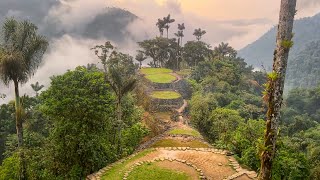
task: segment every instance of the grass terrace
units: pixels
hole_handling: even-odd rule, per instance
[[[150,149],[148,149],[141,152],[135,156],[131,159],[127,160],[124,162],[120,164],[118,164],[114,166],[104,174],[101,178],[103,180],[122,180],[122,178],[126,170],[128,170],[130,168],[130,164],[131,164],[136,160],[140,158],[145,156],[150,153],[154,151]]]
[[[161,99],[176,99],[181,97],[181,96],[178,92],[172,91],[155,91],[150,95],[154,98]]]
[[[140,166],[135,168],[130,174],[128,178],[128,180],[191,180],[191,179],[186,173],[172,170],[167,168],[159,167],[153,163],[149,164],[144,164]]]
[[[174,72],[170,69],[162,68],[143,68],[139,71],[141,71],[141,73],[146,75],[161,74],[169,73]]]
[[[176,77],[170,74],[153,74],[149,75],[146,75],[145,78],[146,78],[152,82],[157,83],[170,83],[176,80]]]
[[[185,141],[180,140],[176,139],[164,139],[155,143],[152,147],[183,147],[200,148],[208,148],[210,147],[206,144],[197,140]]]
[[[201,137],[200,133],[199,132],[195,130],[190,128],[191,129],[174,129],[170,131],[169,130],[169,134],[176,135],[188,135],[196,137]]]

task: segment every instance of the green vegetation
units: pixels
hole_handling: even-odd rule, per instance
[[[191,129],[174,129],[170,131],[169,130],[169,134],[178,135],[190,135],[196,137],[201,137],[200,133],[198,131]]]
[[[143,180],[148,180],[152,179],[159,180],[191,180],[191,179],[186,173],[174,171],[169,169],[163,168],[156,166],[156,164],[152,163],[150,164],[144,164],[135,168],[130,174],[128,178],[128,180],[138,180],[136,179]]]
[[[175,79],[176,81],[176,77],[172,75],[168,74],[151,74],[153,75],[148,75],[144,77],[146,78],[152,82],[157,83],[170,83],[174,81]]]
[[[148,149],[139,153],[132,158],[123,162],[124,163],[118,164],[114,166],[103,175],[101,179],[106,180],[112,179],[113,180],[121,180],[123,175],[124,175],[125,171],[129,169],[130,168],[129,164],[140,158],[145,156],[150,153],[154,151],[152,150]]]
[[[178,93],[174,91],[154,91],[151,96],[154,98],[161,99],[176,99],[181,97],[182,96]]]
[[[210,147],[206,144],[197,140],[194,140],[182,142],[181,140],[169,139],[164,139],[155,143],[152,147],[183,147],[200,148],[207,148]]]
[[[181,70],[176,72],[176,73],[181,76],[184,77],[189,77],[187,76],[191,75],[192,71],[191,69],[185,69]]]
[[[161,74],[169,73],[173,72],[171,69],[161,68],[142,68],[140,71],[141,73],[146,75]]]

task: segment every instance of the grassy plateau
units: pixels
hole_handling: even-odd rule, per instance
[[[150,95],[154,98],[161,99],[176,99],[181,97],[182,96],[178,93],[174,91],[155,91]]]

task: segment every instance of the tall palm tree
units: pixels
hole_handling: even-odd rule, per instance
[[[178,24],[178,30],[182,32],[180,33],[179,37],[180,35],[180,41],[182,47],[183,42],[182,41],[184,36],[183,31],[185,30],[185,26],[183,22],[182,24]],[[179,35],[179,32],[178,33]]]
[[[0,77],[5,84],[9,85],[10,81],[14,83],[15,95],[16,124],[18,140],[18,146],[20,149],[23,145],[23,138],[22,115],[22,107],[20,101],[19,88],[19,84],[23,84],[27,82],[30,77],[35,73],[38,67],[42,60],[42,57],[46,50],[48,45],[46,38],[37,34],[37,27],[29,21],[18,21],[12,18],[10,19],[6,19],[2,27],[3,31],[0,48],[1,53],[0,62]],[[25,170],[22,162],[20,175],[20,179],[25,179]],[[23,153],[20,153],[21,162],[23,160]]]
[[[158,28],[160,33],[160,37],[164,36],[163,35],[164,30],[165,26],[166,25],[164,20],[160,19],[158,19],[158,23],[157,21],[156,25]]]
[[[163,20],[165,24],[164,28],[166,29],[167,33],[167,39],[168,37],[168,33],[170,26],[171,23],[175,22],[175,19],[171,19],[171,15],[169,13],[168,16],[164,17]]]
[[[135,58],[139,63],[140,70],[142,66],[142,62],[147,59],[147,55],[146,57],[145,55],[142,51],[138,51],[138,53]]]
[[[36,92],[36,96],[40,95],[39,94],[38,91],[40,91],[44,86],[45,85],[40,85],[39,82],[34,83],[36,84],[31,84],[32,89]]]
[[[259,180],[270,180],[272,175],[271,170],[276,151],[276,144],[280,114],[281,105],[282,105],[284,83],[287,65],[288,57],[290,49],[293,44],[292,40],[293,36],[292,33],[294,18],[296,11],[296,0],[281,0],[280,14],[276,44],[276,49],[274,53],[273,72],[269,75],[268,79],[268,83],[266,87],[266,92],[264,98],[268,105],[266,128],[264,140],[264,146],[263,150],[261,154],[261,165],[260,169]]]
[[[121,153],[121,140],[122,136],[121,134],[123,122],[122,119],[122,103],[121,103],[124,96],[134,89],[136,82],[135,71],[135,67],[133,63],[133,58],[130,56],[125,54],[119,53],[117,53],[108,63],[108,82],[115,93],[117,98],[117,117],[118,123],[117,121],[118,129],[118,152]]]
[[[195,29],[193,35],[197,37],[195,38],[199,41],[200,41],[203,35],[206,34],[206,31],[201,29],[202,28],[197,28],[199,29]]]

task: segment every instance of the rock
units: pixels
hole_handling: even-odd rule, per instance
[[[224,165],[222,163],[218,163],[219,167],[220,166]]]

